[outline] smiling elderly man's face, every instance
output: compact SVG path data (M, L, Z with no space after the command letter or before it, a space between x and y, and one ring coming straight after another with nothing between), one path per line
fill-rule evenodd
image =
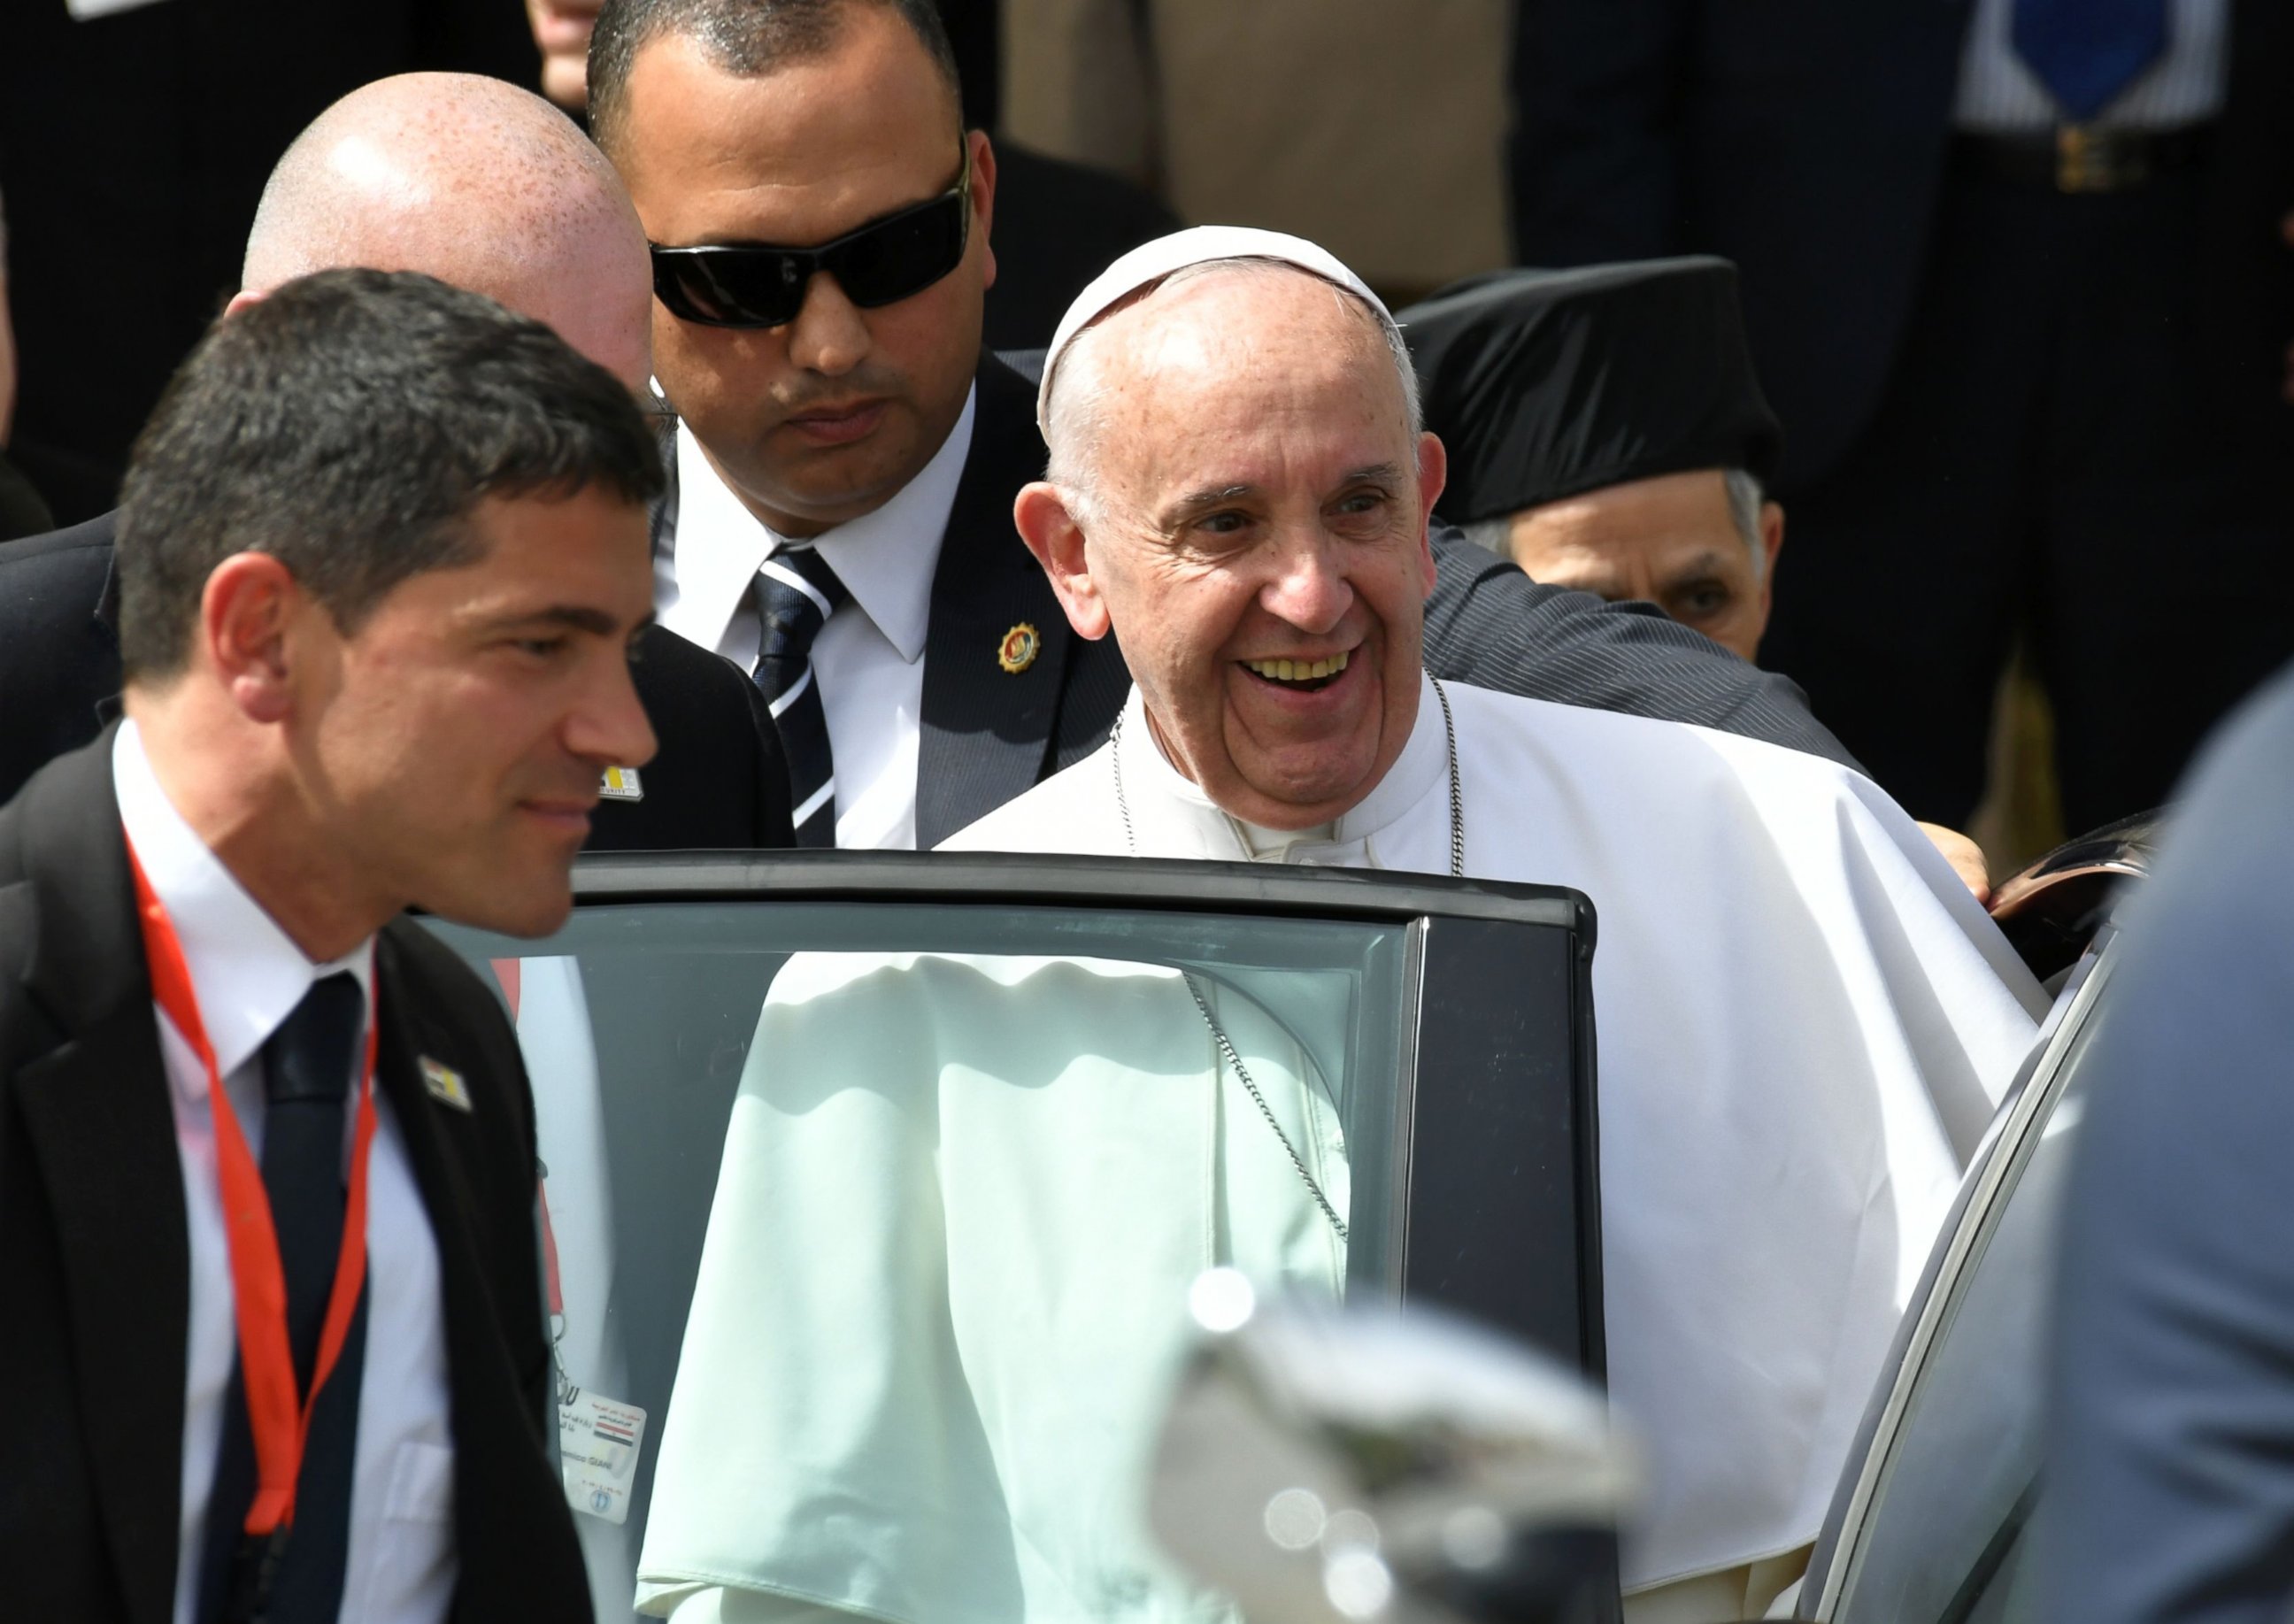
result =
M1328 283L1303 272L1254 267L1214 271L1160 289L1094 329L1062 359L1057 388L1078 391L1081 410L1053 410L1053 481L1023 491L1014 515L1083 637L1117 636L1159 742L1172 762L1231 815L1271 828L1302 828L1336 817L1364 798L1398 758L1417 714L1424 600L1435 579L1426 526L1444 469L1439 441L1412 432L1396 364L1371 312Z

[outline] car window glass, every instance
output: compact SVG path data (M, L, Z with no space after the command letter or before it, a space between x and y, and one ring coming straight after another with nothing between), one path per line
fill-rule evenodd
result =
M1202 1268L1233 1263L1266 1283L1309 1293L1389 1289L1397 1245L1395 1136L1409 1019L1409 931L1402 924L1119 910L757 901L594 905L540 944L433 926L499 987L514 1017L535 1093L564 1452L601 1619L627 1619L639 1590L661 1612L729 1585L726 1618L826 1604L875 1617L1180 1619L1211 1606L1154 1568L1133 1534L1139 1451L1175 1352L1187 1287Z
M1908 1399L1850 1561L1834 1618L1845 1624L1985 1624L2031 1617L2023 1579L2030 1521L2039 1496L2045 1333L2051 1295L2055 1225L2082 1109L2084 1061L2096 1024L2090 1001L2054 1068L2033 1076L2038 1108L2019 1141L1998 1147L2011 1160L1996 1197L1966 1221L1978 1226L1973 1245L1954 1279L1936 1337L1918 1367L1908 1372Z

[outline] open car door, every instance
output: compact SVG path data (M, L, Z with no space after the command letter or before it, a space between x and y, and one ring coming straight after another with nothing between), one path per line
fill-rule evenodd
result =
M1297 1291L1435 1301L1525 1338L1598 1379L1603 1364L1589 903L1566 890L1365 873L1069 857L784 852L583 858L571 921L545 942L432 926L498 987L517 1026L535 1093L562 1451L601 1620L667 1610L712 1587L756 1601L737 1616L1161 1620L1216 1616L1217 1603L1156 1569L1134 1542L1139 1454L1178 1350L1187 1289L1200 1268L1236 1263Z

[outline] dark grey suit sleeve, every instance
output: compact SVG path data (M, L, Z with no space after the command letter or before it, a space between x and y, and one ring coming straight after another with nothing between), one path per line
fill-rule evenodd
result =
M2283 678L2210 749L2145 893L2129 912L2126 967L2114 982L2089 1064L2095 1076L2063 1218L2047 1473L2037 1546L2043 1618L2102 1624L2141 1620L2284 1624L2294 1584L2294 684Z
M1830 759L1861 772L1861 767L1809 711L1803 694L1789 679L1760 670L1647 604L1608 604L1592 595L1540 585L1510 563L1473 544L1454 528L1437 524L1432 533L1438 582L1426 611L1426 662L1433 675L1523 696L1708 727Z

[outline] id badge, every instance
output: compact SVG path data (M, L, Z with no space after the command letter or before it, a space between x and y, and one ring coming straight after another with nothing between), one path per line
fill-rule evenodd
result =
M571 1402L559 1404L560 1451L564 1485L573 1509L617 1525L625 1523L647 1421L644 1409L604 1399L584 1391Z

